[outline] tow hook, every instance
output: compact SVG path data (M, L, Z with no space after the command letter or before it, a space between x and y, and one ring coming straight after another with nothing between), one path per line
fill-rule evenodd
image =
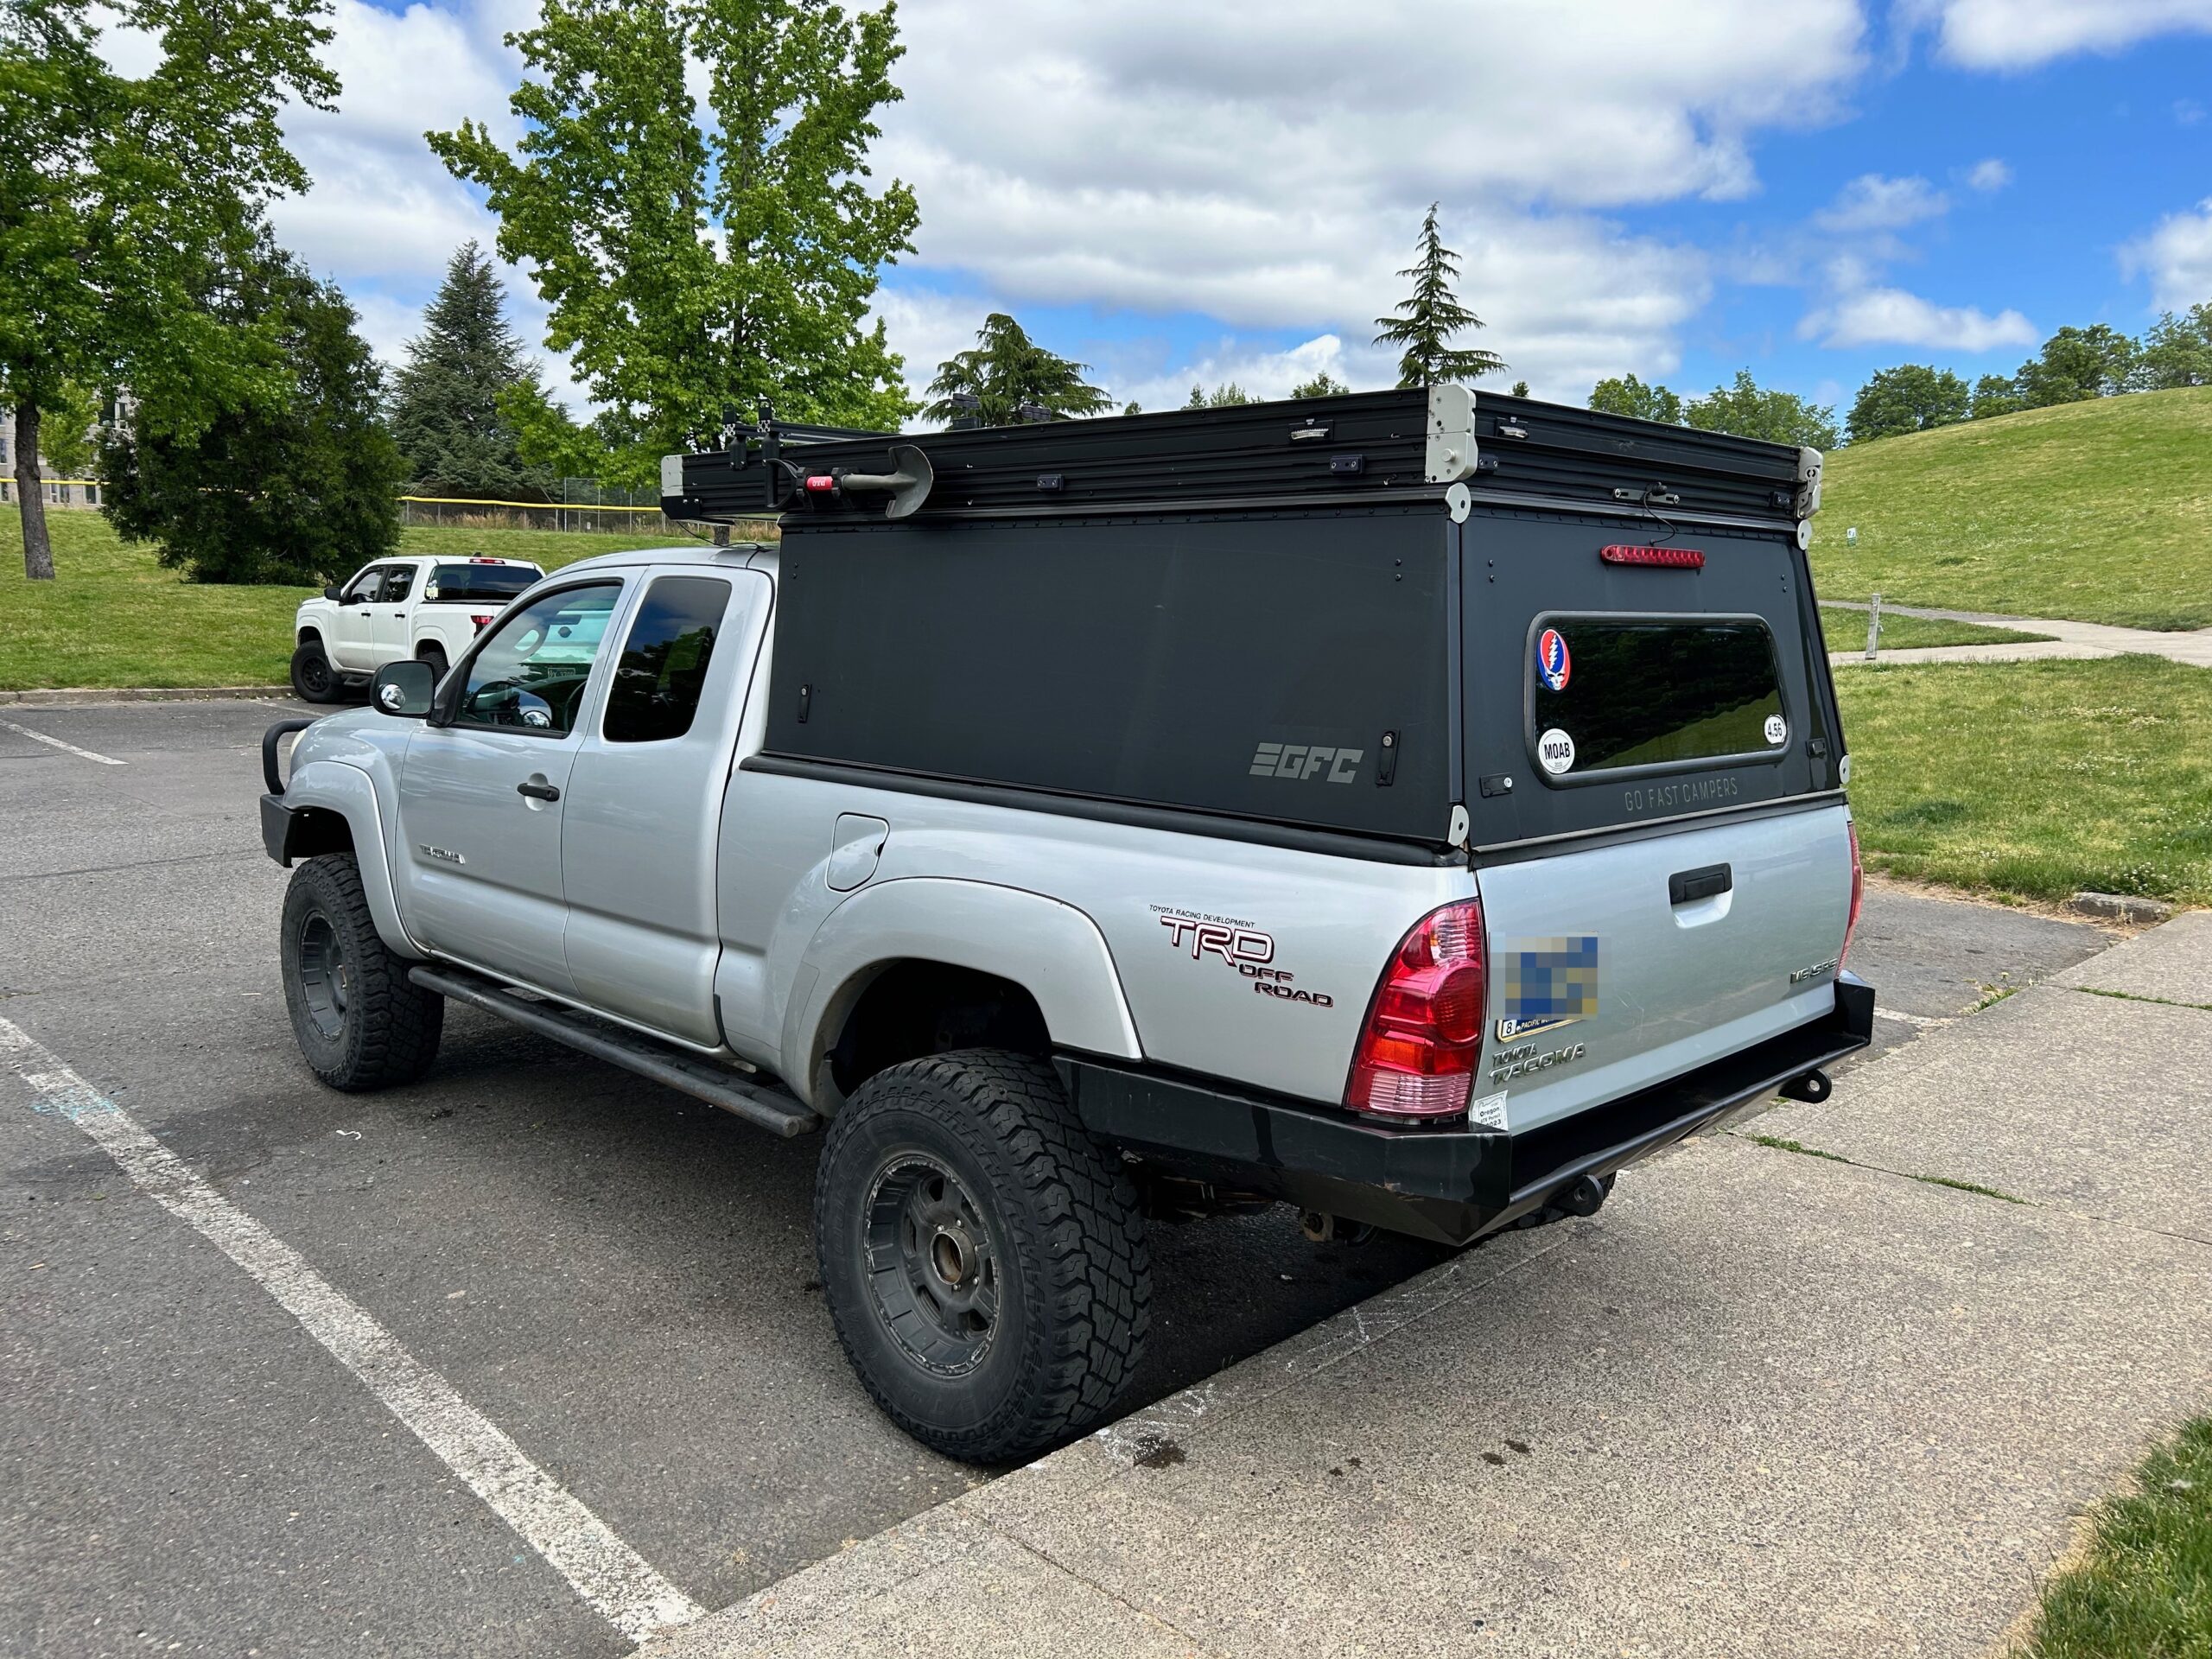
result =
M1783 1084L1777 1092L1787 1099L1810 1103L1817 1103L1827 1098L1833 1090L1833 1082L1825 1071L1816 1069Z

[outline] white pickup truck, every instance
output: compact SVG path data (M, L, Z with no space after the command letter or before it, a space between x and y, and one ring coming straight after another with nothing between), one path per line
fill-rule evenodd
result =
M289 680L296 695L309 703L331 703L366 685L377 669L387 662L411 658L427 661L439 679L482 628L514 597L543 578L543 570L533 563L487 556L439 557L427 556L389 558L367 565L346 583L329 586L321 596L302 602L296 612Z

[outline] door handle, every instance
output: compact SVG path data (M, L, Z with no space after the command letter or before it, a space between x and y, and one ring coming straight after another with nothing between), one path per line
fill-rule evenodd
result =
M561 797L561 791L537 775L516 785L520 795L548 802L557 801Z
M1669 888L1671 905L1678 906L1732 891L1732 877L1731 865L1723 863L1672 874L1669 879Z

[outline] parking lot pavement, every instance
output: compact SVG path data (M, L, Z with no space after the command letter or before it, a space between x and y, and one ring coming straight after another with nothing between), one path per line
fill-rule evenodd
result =
M915 1447L874 1413L844 1365L814 1281L808 1215L814 1144L774 1141L725 1116L465 1010L453 1011L440 1065L420 1085L362 1097L321 1090L297 1062L274 966L283 876L258 849L259 733L293 706L276 702L10 708L0 729L0 1015L40 1058L0 1072L1 1374L12 1409L0 1446L0 1650L71 1655L143 1650L618 1653L630 1641L468 1484L499 1481L438 1435L480 1421L540 1480L684 1599L720 1606L987 1478ZM1161 1397L1440 1260L1410 1240L1313 1247L1283 1212L1154 1230L1157 1326L1138 1400ZM1948 1019L2005 978L2038 976L2098 949L2096 930L1874 888L1853 961L1896 1012ZM71 1112L97 1095L182 1166L141 1186ZM413 1376L391 1354L449 1389L464 1414L423 1428L372 1384ZM308 1276L258 1280L228 1248L271 1239ZM319 1284L364 1323L318 1328ZM55 1067L73 1071L90 1095L56 1093ZM1883 1038L1904 1042L1928 1027L1891 1019Z

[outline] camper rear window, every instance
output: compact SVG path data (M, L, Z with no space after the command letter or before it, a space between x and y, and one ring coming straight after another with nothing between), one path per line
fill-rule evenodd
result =
M1542 776L1560 783L1583 775L1784 753L1789 738L1773 640L1766 624L1758 619L1580 617L1541 617L1532 632L1529 667L1531 741Z

